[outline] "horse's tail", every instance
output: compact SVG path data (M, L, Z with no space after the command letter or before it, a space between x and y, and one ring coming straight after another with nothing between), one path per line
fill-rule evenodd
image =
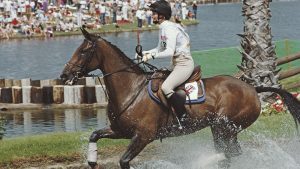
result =
M298 132L298 123L300 123L300 101L290 93L287 91L283 89L281 89L270 87L255 87L255 88L258 93L265 92L272 92L276 93L280 95L284 103L285 104L292 115L294 119L296 126Z

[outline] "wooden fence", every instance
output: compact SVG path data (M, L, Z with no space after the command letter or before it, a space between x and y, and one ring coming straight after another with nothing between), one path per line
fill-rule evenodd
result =
M65 105L59 107L67 107L77 105L96 104L101 106L107 104L107 99L103 90L105 87L100 85L100 81L96 78L88 77L79 80L78 85L70 86L66 85L62 85L62 81L58 79L44 80L39 80L23 79L19 80L7 79L0 79L0 108L2 109L11 106L15 104L19 104L18 108L25 107L29 105L35 106L37 105L42 106L56 104Z
M281 71L279 75L279 80L285 79L296 75L300 74L300 67L296 67L298 68L288 69L290 70ZM300 59L300 52L295 54L287 56L277 59L277 65L282 65L296 60ZM287 86L285 86L286 89L290 89L300 87L300 82L297 82L290 84Z

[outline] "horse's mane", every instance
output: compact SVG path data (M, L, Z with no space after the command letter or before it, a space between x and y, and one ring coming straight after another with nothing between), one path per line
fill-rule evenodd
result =
M126 56L127 55L116 46L110 42L106 40L98 35L97 36L96 34L97 38L102 40L107 44L112 47L112 49L116 51L120 57L119 58L123 60L126 63L131 66L132 65L136 64L133 60ZM131 68L134 69L136 71L143 73L143 74L146 73L145 70L140 67L140 65L137 65Z

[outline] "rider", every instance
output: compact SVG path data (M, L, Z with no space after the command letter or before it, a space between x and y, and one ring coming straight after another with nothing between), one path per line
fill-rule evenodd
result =
M143 52L142 61L146 62L150 59L164 58L169 57L172 59L172 65L173 69L171 73L166 80L162 83L162 90L164 94L168 100L171 104L180 120L182 121L186 116L185 102L180 95L174 92L174 87L175 88L184 82L189 78L192 73L194 69L194 62L190 52L190 41L189 36L181 25L168 20L171 18L171 8L168 2L164 0L158 0L149 6L153 13L152 15L153 23L159 24L159 42L157 47L151 50Z

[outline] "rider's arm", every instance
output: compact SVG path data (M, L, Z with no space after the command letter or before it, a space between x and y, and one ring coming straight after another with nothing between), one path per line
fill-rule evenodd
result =
M162 31L162 37L165 39L160 40L161 42L162 43L158 45L165 45L163 46L159 46L162 48L166 48L162 51L158 50L156 54L155 52L154 58L160 58L173 57L173 56L175 52L176 46L176 42L177 34L178 32L172 27L168 27Z
M145 54L150 54L154 60L155 57L156 58L160 58L173 57L176 47L176 42L178 31L177 33L177 28L176 28L172 26L167 26L162 29L160 34L159 35L159 40L158 45L156 48L146 51L142 52Z

